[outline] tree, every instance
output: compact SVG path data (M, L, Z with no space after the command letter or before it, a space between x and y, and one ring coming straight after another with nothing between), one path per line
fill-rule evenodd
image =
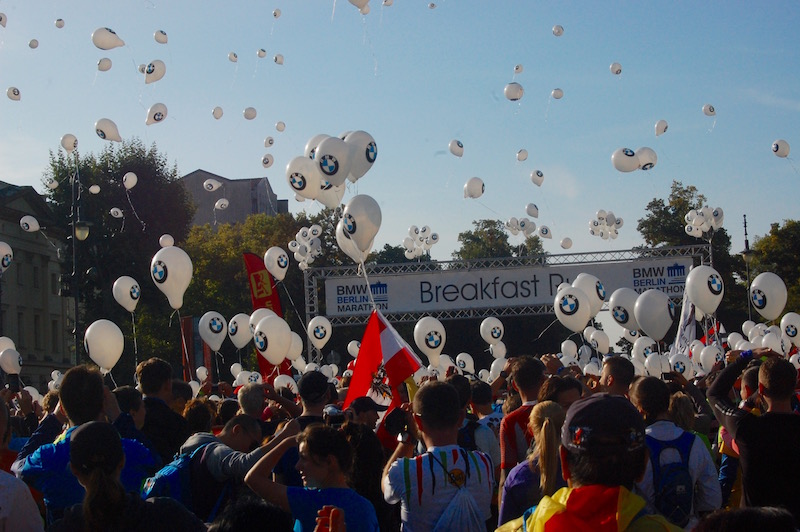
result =
M783 227L777 223L771 224L770 232L766 235L756 239L753 248L755 252L751 266L751 280L760 273L767 271L773 272L780 277L786 285L788 293L788 298L785 311L797 311L800 307L800 263L797 258L800 254L800 221L794 220L784 220Z
M458 240L461 244L460 248L452 253L453 258L459 260L465 260L487 258L498 258L540 254L544 252L538 236L529 236L521 246L517 247L511 245L503 223L499 220L484 219L472 221L475 229L459 233Z
M150 282L150 259L160 249L159 236L169 232L177 244L185 240L194 212L190 198L178 177L177 167L168 167L166 156L159 153L155 145L146 149L141 141L135 139L118 145L110 144L98 155L91 154L71 157L60 151L50 155L50 164L44 175L45 182L58 182L58 187L48 189L48 200L60 230L71 235L71 213L73 206L72 180L76 175L80 184L80 218L91 223L89 236L84 242L77 242L77 285L80 297L79 338L87 325L100 318L107 318L121 326L127 337L131 337L130 315L114 301L111 288L118 277L128 275L139 281L142 295L136 312L139 319L138 336L138 350L146 356L159 355L176 362L180 359L178 329L168 327L170 310L163 295ZM131 376L134 358L132 342L128 341L117 374ZM68 276L72 273L72 241L64 249L63 273ZM136 173L138 184L128 191L123 185L123 176L128 172ZM110 214L111 208L119 208L125 215L119 220ZM90 189L94 185L99 186L99 192L91 194Z
M698 245L698 239L685 233L685 215L692 209L701 209L707 200L694 185L684 186L680 181L673 181L667 203L661 198L655 198L649 202L646 208L647 214L638 221L637 229L649 247L658 247L692 245ZM717 310L717 318L724 323L741 323L746 315L746 296L744 287L737 280L744 270L744 264L739 256L730 256L731 242L730 237L724 228L719 228L713 232L711 240L713 265L722 277L725 287L725 294L723 302Z

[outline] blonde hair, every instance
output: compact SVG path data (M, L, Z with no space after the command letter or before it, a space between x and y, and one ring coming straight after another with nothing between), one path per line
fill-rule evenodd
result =
M528 457L529 467L534 468L534 462L538 460L538 467L540 475L540 488L543 496L551 496L556 490L556 480L559 470L559 437L566 413L558 403L551 401L546 401L535 404L530 414L528 426L534 437L534 447Z
M669 411L670 418L677 426L686 431L693 431L695 419L694 412L694 404L691 398L683 392L676 392L670 396Z

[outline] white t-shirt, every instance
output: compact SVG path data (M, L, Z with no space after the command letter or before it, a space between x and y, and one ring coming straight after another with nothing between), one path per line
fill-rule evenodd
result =
M0 531L13 531L17 532L44 531L43 521L27 485L22 481L4 471L0 471Z
M445 469L451 472L459 482L466 481L465 485L474 498L483 514L484 520L489 519L491 512L490 507L494 482L493 467L488 456L479 451L467 451L456 445L429 448L428 453L412 458L400 458L391 467L383 485L384 498L391 504L401 502L402 531L431 531L460 486L451 483ZM430 457L433 452L441 464Z
M500 425L502 421L503 417L502 412L493 412L479 420L479 424L485 425L492 429L499 442L499 435ZM499 465L499 463L495 465Z

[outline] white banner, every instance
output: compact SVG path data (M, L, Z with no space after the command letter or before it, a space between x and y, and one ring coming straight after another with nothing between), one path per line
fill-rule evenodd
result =
M374 275L370 276L370 289L376 305L383 313L430 312L476 308L493 308L553 304L557 287L563 282L571 283L578 274L585 272L599 277L604 287L606 301L616 288L629 287L640 293L651 288L662 290L675 299L683 296L686 277L692 264L692 257L670 257L661 259L651 259L610 263L520 267L499 269L491 268L471 270L448 270L413 273ZM363 277L326 278L325 286L326 316L367 315L372 308L367 287Z

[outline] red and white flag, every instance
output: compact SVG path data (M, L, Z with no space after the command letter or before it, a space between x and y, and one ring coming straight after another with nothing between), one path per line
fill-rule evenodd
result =
M374 310L369 318L355 363L346 399L343 405L346 409L355 398L369 395L373 385L379 385L382 380L380 368L382 367L394 400L396 388L419 369L422 365L421 361L408 344L379 311Z

